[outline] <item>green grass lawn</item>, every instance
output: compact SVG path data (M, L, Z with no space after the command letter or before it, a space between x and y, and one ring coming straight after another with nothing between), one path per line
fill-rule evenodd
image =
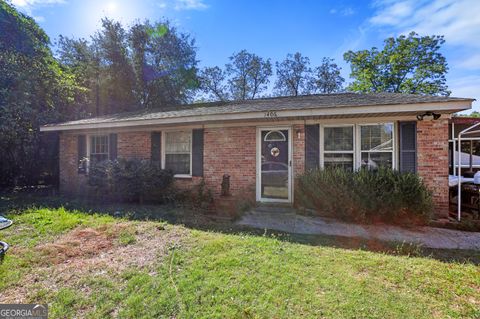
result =
M295 317L318 318L480 318L480 267L467 263L442 262L431 258L396 256L356 249L346 249L296 243L281 236L245 234L231 234L193 229L158 221L132 221L105 216L68 211L61 209L28 209L19 214L8 215L16 222L11 228L0 232L0 238L12 246L0 268L0 302L18 302L49 303L51 318L162 318L291 318Z

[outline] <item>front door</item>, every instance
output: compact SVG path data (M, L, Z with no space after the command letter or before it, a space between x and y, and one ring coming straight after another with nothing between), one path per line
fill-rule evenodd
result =
M290 178L291 174L290 145L290 130L287 128L275 129L260 129L258 136L259 142L258 157L259 167L257 177L259 180L257 183L257 199L261 201L266 201L291 202L291 191Z

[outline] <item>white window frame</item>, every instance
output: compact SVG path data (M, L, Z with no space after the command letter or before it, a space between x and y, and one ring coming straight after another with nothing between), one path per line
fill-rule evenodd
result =
M320 134L320 165L323 169L325 166L325 154L353 154L353 161L352 165L354 171L356 168L356 154L355 150L356 146L356 132L354 124L327 124L325 125L321 125ZM352 134L353 138L352 145L352 151L329 151L325 150L325 144L324 146L325 138L325 128L331 128L334 127L352 127Z
M162 157L161 163L162 169L165 169L166 159L166 134L169 133L189 133L190 135L190 163L189 174L175 174L174 177L177 178L191 178L192 176L192 156L193 146L192 148L193 142L193 129L185 130L171 129L173 130L163 130L161 134L161 159Z
M361 168L361 156L362 152L361 147L361 126L379 125L392 124L392 151L376 151L379 152L392 153L392 169L398 169L398 152L397 148L398 144L397 137L397 121L386 121L384 122L364 122L346 123L342 123L334 124L336 123L320 124L320 128L319 133L320 134L319 141L320 145L319 148L320 167L324 169L324 158L325 160L324 154L328 153L332 154L337 153L341 154L350 152L344 151L324 151L324 137L325 139L324 128L327 127L336 127L353 126L353 144L354 142L353 157L354 162L353 165L353 169L357 170Z
M110 141L109 134L103 134L100 133L96 134L90 134L86 135L86 151L88 162L87 160L86 171L87 175L88 173L90 168L91 158L92 145L91 140L92 138L101 137L106 137L107 139L107 159L110 159Z
M357 142L357 169L361 169L361 163L362 153L366 152L369 153L392 153L392 169L397 169L396 152L396 122L383 122L381 123L361 123L357 124L357 137L358 135ZM390 151L385 150L367 151L361 151L361 126L372 126L385 125L390 123L392 126L392 150Z

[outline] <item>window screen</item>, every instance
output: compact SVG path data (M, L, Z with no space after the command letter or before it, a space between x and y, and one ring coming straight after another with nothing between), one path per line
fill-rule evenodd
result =
M190 175L191 143L191 132L180 132L165 132L165 169L170 169L176 174Z

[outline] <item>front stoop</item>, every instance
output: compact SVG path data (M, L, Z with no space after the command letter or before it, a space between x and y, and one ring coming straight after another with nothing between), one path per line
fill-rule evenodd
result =
M249 211L252 212L264 213L275 214L296 214L296 209L289 203L269 203L257 202L256 207L254 207Z

